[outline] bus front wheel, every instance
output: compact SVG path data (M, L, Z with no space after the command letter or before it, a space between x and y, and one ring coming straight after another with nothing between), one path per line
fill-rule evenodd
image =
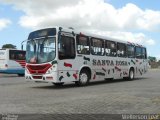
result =
M63 82L61 83L52 83L56 86L63 86L64 83Z
M19 77L23 77L25 75L23 74L18 74Z
M124 79L131 80L129 81L134 80L135 75L134 70L132 67L129 71L129 76L126 78Z
M81 71L79 77L79 81L76 81L75 84L79 86L84 86L88 84L89 82L90 76L89 78L89 74L86 70L82 70L84 71Z

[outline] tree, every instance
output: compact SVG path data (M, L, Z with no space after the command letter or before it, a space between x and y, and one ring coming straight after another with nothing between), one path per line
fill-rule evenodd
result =
M148 58L150 62L156 62L157 61L156 57L149 56Z
M160 64L160 59L158 62L159 66Z
M11 44L6 44L2 46L2 49L7 49L5 48L13 49L17 49L15 45Z

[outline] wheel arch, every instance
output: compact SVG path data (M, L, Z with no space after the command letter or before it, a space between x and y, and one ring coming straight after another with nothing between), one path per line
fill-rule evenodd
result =
M132 66L130 67L128 72L131 70L133 70L135 75L135 68Z
M86 71L90 74L89 75L90 80L92 76L92 71L90 67L88 66L82 66L79 71L79 75L82 71Z

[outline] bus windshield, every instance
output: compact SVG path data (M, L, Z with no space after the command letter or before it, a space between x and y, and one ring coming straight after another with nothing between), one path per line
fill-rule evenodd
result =
M55 43L56 39L55 37L48 37L46 38L42 38L29 40L27 43L26 54L26 62L28 63L32 63L37 64L49 62L55 59L56 53L55 49L56 45Z

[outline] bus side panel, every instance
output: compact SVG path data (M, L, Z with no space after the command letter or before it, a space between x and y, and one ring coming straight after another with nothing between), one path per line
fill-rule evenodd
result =
M2 73L6 70L7 58L7 51L5 50L0 50L0 73Z
M114 79L123 79L123 77L127 77L128 75L128 59L123 57L116 57L115 59L115 63L114 67L115 71L114 75Z
M136 77L141 76L147 72L147 65L148 63L146 59L136 59L135 62L136 62L135 71L135 75Z
M14 74L24 74L25 69L23 68L21 68L23 67L16 62L11 60L6 60L2 63L5 63L1 65L3 67L0 69L0 73Z
M58 76L57 80L58 79L57 81L62 82L77 81L79 80L79 76L80 68L85 65L84 57L83 55L81 56L76 56L75 59L69 59L59 60L58 63Z
M121 79L119 78L127 77L128 75L128 59L124 58L112 57L105 56L107 57L101 56L93 56L95 57L91 60L93 61L91 69L92 68L93 68L94 76L93 75L93 80L102 80L108 78Z
M22 67L20 63L19 63L15 60L9 60L8 63L8 68L13 69L22 69Z
M111 58L102 56L96 56L90 55L92 56L91 59L92 60L91 67L93 71L92 81L93 79L93 81L100 80L104 80L106 78L113 78L114 68L113 62L114 62Z
M24 69L17 61L13 60L8 60L7 63L8 67L7 68L6 73L11 74L24 74Z

